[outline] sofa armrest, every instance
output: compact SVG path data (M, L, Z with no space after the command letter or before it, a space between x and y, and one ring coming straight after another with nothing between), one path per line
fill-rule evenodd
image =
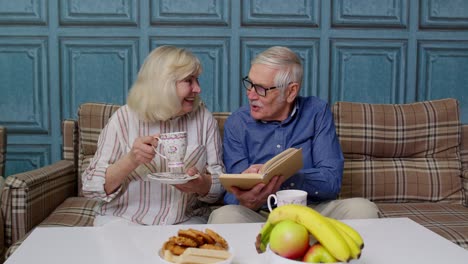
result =
M59 205L68 197L76 196L77 188L77 177L75 167L73 161L62 160L51 165L45 167L30 171L9 176L6 180L2 194L1 204L1 208L4 220L5 245L8 247L40 223Z

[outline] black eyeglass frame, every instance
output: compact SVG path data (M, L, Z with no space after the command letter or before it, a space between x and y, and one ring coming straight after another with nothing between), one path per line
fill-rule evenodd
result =
M267 91L270 90L278 88L277 86L266 88L260 85L252 83L249 79L248 76L246 76L242 79L242 83L244 87L244 88L250 91L253 88L258 95L264 97L267 95ZM259 93L259 89L262 91L264 91L264 94ZM247 82L250 86L247 86L246 83Z

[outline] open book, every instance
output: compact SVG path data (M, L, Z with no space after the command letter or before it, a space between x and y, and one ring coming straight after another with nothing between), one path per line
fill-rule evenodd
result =
M230 174L221 174L219 178L221 183L227 191L231 192L231 186L235 186L242 189L250 189L257 184L261 182L268 183L271 179L273 177L277 175L281 175L287 179L293 175L303 167L302 152L302 148L288 148L267 161L261 168L258 173Z

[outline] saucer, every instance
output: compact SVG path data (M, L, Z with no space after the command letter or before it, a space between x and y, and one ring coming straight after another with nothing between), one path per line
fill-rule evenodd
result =
M191 180L197 178L201 175L197 174L191 176L185 173L169 172L160 172L156 173L151 173L146 176L150 179L159 181L163 183L170 184L182 184L186 183Z

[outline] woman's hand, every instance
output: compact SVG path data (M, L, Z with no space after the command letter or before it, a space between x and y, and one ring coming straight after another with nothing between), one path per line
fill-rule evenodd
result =
M136 138L128 155L131 161L138 166L139 165L151 162L155 155L155 151L154 148L158 145L158 141L155 137L151 136L144 136Z
M117 190L125 180L132 171L136 169L139 165L150 162L154 158L155 152L152 145L157 145L157 141L154 137L150 136L144 136L135 139L131 149L125 156L114 163L110 165L106 171L106 181L104 187L107 194L110 194Z
M204 173L200 173L200 175L198 178L191 180L186 183L182 184L174 185L177 189L183 192L190 193L196 193L201 196L205 196L209 191L211 187L212 182L211 175L209 174ZM197 168L195 167L191 167L193 168L189 168L186 172L188 175L192 176L199 173Z

